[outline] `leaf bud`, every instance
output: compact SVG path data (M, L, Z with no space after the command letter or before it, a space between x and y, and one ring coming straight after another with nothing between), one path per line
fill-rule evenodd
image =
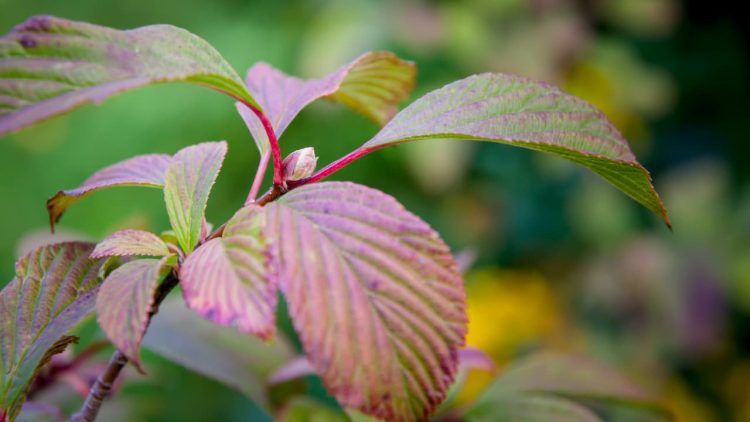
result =
M282 164L284 172L284 177L285 181L297 181L311 176L315 170L317 162L317 158L313 147L306 147L291 153L284 159Z

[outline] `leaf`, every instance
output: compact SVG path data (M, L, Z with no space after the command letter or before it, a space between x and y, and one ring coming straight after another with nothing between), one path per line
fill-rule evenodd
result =
M51 224L53 231L55 223L59 221L66 209L76 202L97 191L106 188L117 186L142 186L160 188L164 185L164 174L172 159L169 155L160 154L137 156L105 168L95 173L78 187L74 189L60 191L46 202Z
M9 420L13 420L20 410L27 390L36 373L53 355L61 351L76 338L66 334L94 310L95 297L101 281L99 274L103 261L88 259L94 244L77 242L70 242L41 247L22 258L16 263L16 276L0 293L0 408L6 410Z
M275 314L277 298L277 289L274 278L269 272L268 240L263 232L266 221L265 215L259 206L249 206L239 210L228 222L221 237L210 240L188 256L180 270L180 276L183 293L187 305L203 317L221 325L234 326L244 333L257 335L265 339L271 338L275 331Z
M281 333L277 334L271 343L264 342L253 336L241 335L235 329L219 326L204 320L184 306L183 301L169 298L161 304L158 315L153 319L142 345L177 363L231 387L241 392L268 411L270 406L264 383L268 376L293 355L291 346Z
M554 154L587 167L664 219L670 225L667 212L653 186L649 174L637 161L625 139L600 111L586 102L563 92L553 86L510 75L485 73L454 82L424 96L400 112L373 138L363 145L363 149L376 149L403 142L429 138L479 140L492 141Z
M170 82L188 82L209 87L244 102L257 105L236 73L214 48L201 38L183 29L168 25L153 25L125 31L48 16L34 16L16 27L8 34L0 38L0 136L20 129L88 103L100 103L114 94L157 83Z
M274 385L279 384L307 376L316 374L315 370L306 356L297 356L288 361L268 378L269 384Z
M555 394L573 398L592 400L608 400L622 402L642 406L654 406L654 398L622 374L608 367L582 357L565 355L548 352L538 354L514 364L509 367L490 388L490 390Z
M332 182L307 185L294 190L267 206L270 238L277 239L278 270L280 286L288 301L291 315L308 357L328 389L342 405L385 419L425 420L443 398L456 373L459 349L463 344L466 331L465 294L461 278L448 248L428 225L406 210L393 198L373 189L351 183Z
M277 419L280 422L321 422L325 421L332 422L346 422L350 421L346 414L316 401L305 397L300 397L291 400L285 405Z
M149 323L149 315L154 312L154 295L159 283L165 276L169 268L167 264L168 257L160 259L140 259L128 262L114 270L104 281L101 287L96 301L97 319L100 326L115 347L119 350L143 373L139 357L140 345Z
M97 244L92 254L92 258L99 258L115 256L129 256L133 255L162 257L170 254L167 244L158 236L149 232L138 230L126 229L114 233L107 237Z
M386 123L397 111L396 105L408 96L414 85L416 69L412 62L405 61L388 52L368 52L322 78L306 80L287 75L266 63L261 62L254 65L248 72L246 78L247 86L268 117L277 136L279 138L299 112L310 103L321 98L328 98L346 105L382 125ZM259 119L247 106L237 103L237 109L247 125L262 154L268 149L269 145L265 131Z
M164 190L164 195L170 222L178 239L179 244L186 253L191 252L200 238L205 209L210 191L217 177L227 150L226 141L203 143L185 148L177 152L166 170Z
M466 421L485 421L489 422L504 421L545 422L600 422L600 418L588 408L572 401L561 398L534 394L509 394L498 396L493 396L491 400L486 400L475 406L464 416Z
M582 409L590 412L586 405L591 404L603 405L618 404L646 411L657 420L670 420L668 413L657 404L654 399L622 374L608 367L585 358L548 352L542 352L510 365L485 391L466 415L468 420L519 420L524 413L529 420L586 420L576 414ZM560 412L560 419L552 418Z

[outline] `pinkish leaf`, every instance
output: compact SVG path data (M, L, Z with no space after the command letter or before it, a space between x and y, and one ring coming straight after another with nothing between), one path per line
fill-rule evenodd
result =
M326 97L346 105L368 117L381 125L385 124L395 113L397 104L408 96L414 85L416 71L413 63L401 60L390 52L368 52L330 74L318 79L305 80L285 74L266 63L257 63L248 72L246 79L247 86L269 119L278 138L282 134L291 122L304 107L317 99ZM260 121L248 107L237 102L237 108L246 123L262 153L268 149L269 143L264 129Z
M149 315L153 311L154 301L154 295L159 283L170 269L167 263L168 257L160 259L141 259L128 262L114 270L104 281L101 287L96 301L97 317L100 326L110 340L139 370L143 372L139 357L140 345L148 325Z
M588 103L549 85L510 75L486 73L469 77L449 84L424 96L400 112L373 138L362 146L365 151L414 140L435 138L446 139L491 141L551 153L587 167L659 216L669 225L667 212L653 186L648 172L638 163L627 142L601 112Z
M141 186L161 188L164 183L164 175L168 166L172 159L169 155L159 154L137 156L105 168L95 173L78 187L74 189L60 191L46 202L51 224L52 230L68 207L92 193L101 189L117 186Z
M114 233L107 237L97 244L92 254L92 258L98 258L116 256L129 256L133 255L162 257L170 254L167 244L161 238L154 234L149 232L138 230L126 229Z
M278 272L280 286L288 301L291 315L308 357L328 389L342 405L385 419L423 420L427 418L444 397L456 374L459 348L463 345L466 329L465 294L460 274L447 246L427 224L406 210L395 199L376 190L351 183L332 182L307 185L292 191L266 207L271 238L277 239Z
M8 34L0 38L0 135L20 129L88 103L100 103L114 94L157 83L172 82L188 82L209 87L244 102L256 105L238 75L216 50L201 38L183 29L168 25L155 25L125 31L48 16L34 16L16 27Z
M16 276L0 293L0 408L5 410L9 419L13 420L20 410L27 390L36 373L46 364L53 355L64 350L69 343L77 339L66 334L94 310L96 294L101 282L99 274L103 261L88 259L95 245L89 243L71 242L40 247L16 262Z
M462 370L477 369L489 372L495 372L496 366L492 359L479 349L475 348L466 348L459 351L459 365Z
M180 246L187 253L191 252L200 239L206 205L212 187L220 170L222 163L227 151L227 145L225 141L204 143L184 148L176 153L168 167L165 175L164 194L168 215Z
M252 205L241 209L229 220L221 238L212 239L188 256L180 270L181 285L187 305L205 318L221 325L234 326L244 333L253 334L265 339L272 337L275 330L275 313L277 297L275 278L271 276L268 249L268 241L264 232L266 217L262 208Z

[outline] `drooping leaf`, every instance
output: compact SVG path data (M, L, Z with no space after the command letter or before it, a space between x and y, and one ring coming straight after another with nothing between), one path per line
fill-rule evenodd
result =
M187 305L205 318L222 325L233 326L245 333L257 335L265 339L272 337L275 330L275 314L277 298L277 289L274 278L270 273L270 255L268 251L268 241L264 231L266 220L265 214L259 206L249 206L239 210L228 222L221 237L210 240L188 256L180 270L181 286Z
M653 187L649 173L637 161L625 139L600 111L586 102L563 92L553 86L510 75L488 73L473 76L447 85L424 96L399 113L373 138L362 146L367 149L375 149L403 142L429 138L479 140L492 141L554 154L587 167L664 219L669 226L669 218L661 200Z
M88 103L99 103L115 94L151 84L169 82L188 82L212 88L241 101L256 105L238 75L213 47L197 36L183 29L168 25L154 25L125 31L48 16L34 16L16 27L8 34L0 38L0 136L25 127Z
M204 143L184 148L176 153L168 167L165 175L164 194L166 206L170 221L182 249L187 253L191 252L199 240L203 223L205 209L210 191L217 177L227 150L226 141Z
M160 154L137 156L105 168L95 173L78 187L74 189L60 191L47 201L47 207L50 219L50 224L53 230L55 225L68 207L92 193L101 189L117 186L142 186L160 188L164 185L164 176L167 168L172 159L169 155Z
M566 418L561 420L575 420L575 413L564 410L587 409L589 404L597 404L597 409L617 405L640 411L651 420L670 420L668 413L655 402L654 398L619 372L611 368L581 357L545 352L524 359L511 365L487 388L467 414L468 420L498 420L510 410L514 412L525 412L539 416L536 420L554 420L551 413L544 417L544 402L553 403L549 400L556 400L556 404L550 404L549 409L558 412L561 407ZM517 408L514 403L522 406Z
M448 248L428 225L407 211L393 198L378 191L351 183L332 182L307 185L294 190L267 206L270 237L277 240L278 272L280 286L288 301L291 315L308 357L328 389L343 405L383 419L424 420L442 400L456 373L459 349L463 344L466 328L465 295L461 278Z
M192 370L223 383L241 392L265 409L270 411L269 401L264 384L269 375L293 355L291 346L281 333L277 334L272 342L264 342L256 337L240 334L235 329L216 325L203 319L186 308L182 300L178 298L169 298L161 304L158 316L153 319L143 342L143 346L167 358Z
M116 256L130 256L134 255L162 257L170 254L167 244L158 236L152 233L140 230L126 229L114 233L107 237L97 244L91 256L94 258L98 258Z
M149 322L149 315L154 309L154 295L159 283L170 269L167 265L168 256L161 259L140 259L128 262L117 268L104 280L96 300L97 318L99 325L116 348L121 352L143 373L139 358L140 345Z
M510 366L489 389L487 394L492 395L493 391L504 391L534 393L545 393L590 400L608 400L634 404L640 406L653 406L654 398L618 371L594 361L577 356L564 355L549 352L535 355L525 359Z
M25 393L38 370L55 354L60 352L76 338L65 334L94 310L96 294L101 281L99 274L103 261L88 259L94 244L78 242L70 242L41 247L22 258L16 263L16 276L0 293L0 409L4 409L10 421L17 415L24 400Z
M386 123L395 113L397 104L408 96L414 86L416 69L413 63L402 60L388 52L368 52L322 78L305 80L285 74L266 63L257 63L248 72L246 79L247 87L268 117L277 136L281 135L296 116L305 106L320 98L328 98L346 105L382 125ZM253 136L261 152L265 152L269 146L265 131L260 121L252 111L241 103L237 103L237 107Z
M506 394L498 396L494 396L475 405L464 417L465 421L489 422L506 421L543 422L601 422L600 418L588 408L573 401L558 397L535 394Z

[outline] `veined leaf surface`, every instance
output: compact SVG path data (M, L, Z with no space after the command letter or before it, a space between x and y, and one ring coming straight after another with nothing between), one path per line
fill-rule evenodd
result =
M184 81L206 86L229 95L235 99L256 105L238 75L216 50L201 38L183 29L168 25L154 25L125 31L48 16L34 16L16 27L8 34L0 38L0 136L25 127L88 103L99 103L117 93L156 83Z
M159 283L167 273L166 257L161 259L140 259L128 262L117 268L104 280L96 300L97 318L100 326L114 345L119 350L143 373L139 357L140 345L149 322L149 315L154 309L154 295Z
M66 209L76 202L96 191L106 188L117 186L142 186L160 188L164 185L164 175L173 157L162 154L136 156L98 171L91 176L78 187L74 189L60 191L47 201L47 207L50 219L50 224L53 229L55 224L62 216Z
M264 232L266 220L265 214L260 207L252 205L241 209L228 221L221 238L213 239L204 244L188 256L181 268L180 275L182 289L187 305L205 318L222 325L234 326L244 333L253 334L265 339L271 338L275 330L275 314L277 298L276 280L270 273L270 255L268 249L269 242Z
M217 177L227 150L226 141L204 143L184 148L176 153L168 167L165 176L164 195L170 222L182 249L187 253L191 252L200 239L205 210L211 189Z
M400 59L390 52L368 52L322 78L306 80L287 75L266 63L257 63L248 72L246 78L247 86L269 119L278 138L296 116L305 106L320 98L328 98L346 105L381 125L385 124L395 113L397 104L408 96L414 86L416 69L413 63ZM246 123L262 153L268 149L269 145L265 131L260 121L252 111L241 103L237 103L237 108Z
M140 230L126 229L114 233L108 236L97 244L92 254L92 258L97 258L117 256L130 256L134 255L162 257L170 254L167 244L158 236L152 233Z
M364 148L375 149L403 142L431 138L493 141L554 154L587 167L659 216L669 225L669 218L661 200L653 187L649 173L638 163L627 142L601 112L588 103L549 85L510 75L486 73L469 77L449 84L422 97L395 116L375 137L364 144Z
M328 389L344 407L355 408L371 415L392 420L424 420L443 399L456 373L459 349L463 344L466 330L465 295L461 278L449 249L428 225L404 209L395 199L376 190L352 183L330 182L302 186L266 206L270 237L277 240L278 272L280 286L288 301L291 315L308 357Z
M64 350L76 338L65 334L94 310L96 294L101 281L99 274L103 261L88 259L94 245L89 243L71 242L41 247L22 258L16 263L16 276L0 293L0 409L4 409L11 421L19 412L27 390L36 373L53 355Z

